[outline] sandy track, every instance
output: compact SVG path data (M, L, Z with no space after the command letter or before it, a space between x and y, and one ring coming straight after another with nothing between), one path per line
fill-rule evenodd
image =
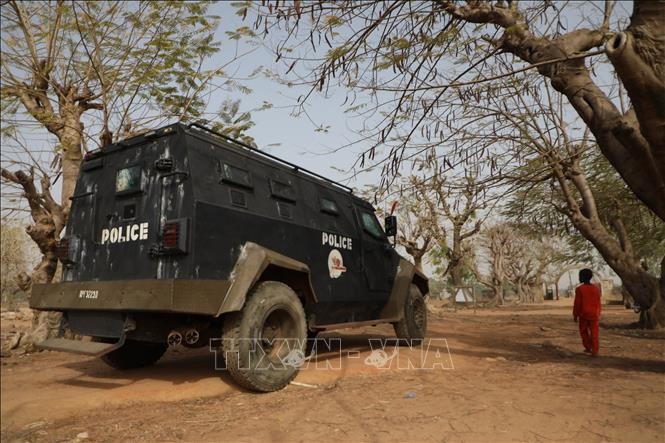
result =
M388 370L364 364L370 353L367 338L392 338L392 330L386 326L326 333L326 337L341 339L341 346L320 359L338 369L320 370L312 364L299 375L296 381L318 386L314 388L293 385L273 394L254 394L236 388L224 372L214 370L214 356L207 349L170 351L156 366L120 373L93 359L52 352L2 359L2 441L64 441L87 435L91 441L316 441L661 441L665 431L665 342L662 333L645 333L621 328L636 317L621 307L608 307L601 323L601 358L593 359L583 354L566 300L557 305L440 313L430 317L429 337L447 340L454 369L415 370L398 368L423 357L420 349L402 349ZM444 352L441 340L435 345Z

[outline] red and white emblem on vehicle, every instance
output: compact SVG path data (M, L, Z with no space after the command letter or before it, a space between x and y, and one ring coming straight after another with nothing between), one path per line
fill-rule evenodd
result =
M332 249L329 254L328 259L328 266L331 279L340 277L342 273L346 272L346 267L344 267L342 255L338 249Z

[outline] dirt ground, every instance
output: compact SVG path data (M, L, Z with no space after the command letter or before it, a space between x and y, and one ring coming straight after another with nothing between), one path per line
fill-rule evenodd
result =
M595 359L583 354L576 326L570 315L570 299L542 305L501 308L475 311L438 309L429 316L429 337L436 339L424 355L434 363L430 369L415 369L407 364L422 361L423 349L401 348L388 369L365 363L372 354L367 338L393 338L390 326L327 332L324 337L341 339L341 345L301 371L295 383L276 393L256 394L236 388L225 372L214 370L214 354L207 350L170 350L156 366L119 373L94 359L51 351L1 359L1 441L204 441L393 442L429 441L502 442L506 441L567 442L591 441L662 442L665 434L665 335L661 332L646 332L624 327L637 317L620 306L605 307L601 328L601 356ZM27 320L2 320L3 334L25 326ZM389 348L384 355L393 355L395 349Z

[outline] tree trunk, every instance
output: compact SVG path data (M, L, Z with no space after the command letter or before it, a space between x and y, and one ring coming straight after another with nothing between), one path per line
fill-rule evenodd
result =
M643 316L643 326L649 328L660 328L665 326L665 306L663 298L665 294L665 271L662 267L665 262L665 257L661 263L661 272L660 279L652 275L642 267L640 260L635 256L634 251L620 217L615 216L611 223L618 239L609 232L600 220L594 195L585 175L579 166L579 158L567 164L556 162L550 163L567 205L567 214L571 222L582 235L593 244L605 261L621 279L624 286L633 297L636 302L646 311ZM569 182L573 184L582 200L581 205L573 195Z
M76 109L64 116L65 126L59 135L59 139L62 147L62 168L63 176L61 198L61 206L64 213L64 224L66 222L71 204L70 198L74 193L77 178L79 173L82 160L82 142L83 126L80 120L80 115Z
M499 306L504 304L503 285L501 284L497 284L492 287L493 292L493 296Z
M34 223L26 228L26 232L39 247L42 257L30 276L22 275L17 283L30 297L32 290L32 284L46 284L52 281L56 273L58 261L56 251L57 243L64 228L68 217L71 200L80 168L82 157L82 139L83 129L77 105L73 102L68 104L61 103L61 117L65 123L63 128L57 133L61 148L62 182L61 200L60 205L54 201L50 192L50 182L48 177L41 177L41 190L36 189L34 170L29 172L20 171L13 173L3 169L2 176L22 186L29 205L32 219ZM21 340L20 346L28 352L35 349L35 344L58 334L60 325L61 313L54 312L33 311L33 327L31 333Z
M34 225L30 225L26 230L28 234L38 246L43 255L40 261L29 276L22 274L18 276L18 286L30 296L33 284L42 284L51 282L56 273L58 261L56 254L56 239L59 232L52 217L41 216ZM20 346L26 352L36 351L36 344L57 335L60 326L61 316L60 312L33 311L32 330L21 339Z
M536 281L530 285L531 302L536 303L541 303L544 301L543 290L543 286L542 282Z
M459 261L458 261L452 265L450 272L451 282L451 284L456 288L461 287L462 285L462 281L461 270L459 265Z
M461 244L461 226L455 224L453 227L453 245L450 250L449 261L449 270L451 283L455 289L463 285L462 276L463 256Z
M660 328L665 327L665 305L664 294L665 280L662 269L660 279L647 272L641 265L640 261L631 254L627 254L620 244L606 229L597 218L587 219L581 219L573 216L572 220L577 229L593 244L607 263L621 279L622 283L637 303L643 308L642 323L645 328Z
M422 272L422 255L418 255L418 254L414 256L413 255L414 260L414 264L416 269L421 272Z
M494 295L499 305L504 305L504 281L505 281L503 265L503 257L502 255L503 251L497 251L494 258L493 263L493 271Z
M651 153L654 166L659 170L661 177L665 177L665 66L663 62L665 58L665 3L661 1L643 1L635 0L630 26L623 32L617 33L606 43L606 52L624 86L630 98L638 120L640 132L653 148Z

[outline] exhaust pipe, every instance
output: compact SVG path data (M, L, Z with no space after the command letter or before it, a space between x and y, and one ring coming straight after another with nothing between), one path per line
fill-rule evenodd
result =
M167 343L169 347L173 348L177 346L182 343L182 338L183 338L180 332L174 330L174 331L170 332L167 338Z
M187 345L191 345L189 346L196 344L199 340L200 336L199 332L195 329L191 328L191 329L186 330L184 337L186 346Z

